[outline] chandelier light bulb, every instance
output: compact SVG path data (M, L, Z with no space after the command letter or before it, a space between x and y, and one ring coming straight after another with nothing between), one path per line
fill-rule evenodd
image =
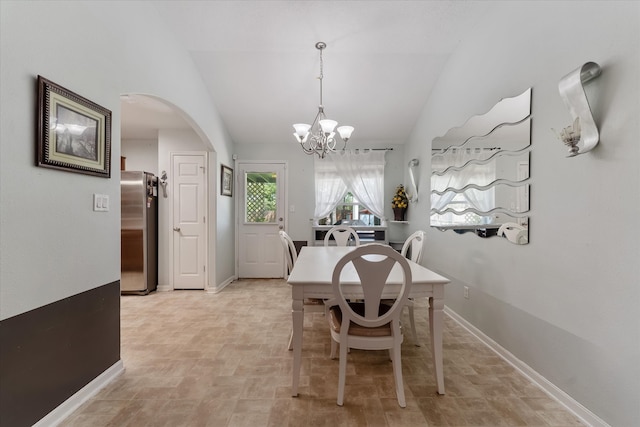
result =
M342 126L337 128L338 133L339 133L341 138L346 142L351 136L352 132L354 131L354 127L350 126Z
M321 127L324 134L327 135L331 134L334 130L337 125L337 121L328 119L324 119L319 121L319 123Z
M295 131L294 136L296 136L299 142L306 141L311 125L305 124L294 124L293 126Z

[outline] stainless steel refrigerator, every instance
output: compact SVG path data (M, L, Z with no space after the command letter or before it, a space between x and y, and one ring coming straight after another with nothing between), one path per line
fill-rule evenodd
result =
M157 204L157 178L151 173L139 171L121 171L121 293L126 294L147 294L152 291L156 290L158 273L157 222L158 213Z

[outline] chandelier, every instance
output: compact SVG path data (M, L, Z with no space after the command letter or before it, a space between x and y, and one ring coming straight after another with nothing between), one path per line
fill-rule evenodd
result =
M317 115L311 125L307 124L293 124L295 131L293 135L300 144L305 153L311 155L315 153L321 158L324 158L329 151L334 152L337 142L335 129L344 143L344 149L354 129L352 126L340 126L336 130L337 121L326 119L322 98L323 65L322 52L326 47L326 43L322 42L318 42L315 46L319 51L320 57L320 73L319 77L320 85L320 102Z

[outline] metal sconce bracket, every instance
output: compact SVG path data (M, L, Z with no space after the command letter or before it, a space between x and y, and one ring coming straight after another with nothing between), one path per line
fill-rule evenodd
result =
M408 196L409 202L414 203L418 201L418 190L416 182L416 178L414 172L415 167L419 166L419 159L415 158L410 160L408 164L410 180L411 180L411 186L410 193Z
M569 158L592 150L599 143L599 132L591 111L583 86L583 84L597 77L601 74L601 67L596 63L592 62L588 62L565 76L561 79L558 86L560 94L563 100L574 120L572 125L563 129L560 133L559 137L569 148Z

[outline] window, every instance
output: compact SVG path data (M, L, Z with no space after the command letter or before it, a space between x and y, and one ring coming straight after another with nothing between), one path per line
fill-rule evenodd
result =
M347 193L334 209L331 211L327 217L319 220L319 225L338 225L361 226L368 226L381 225L381 219L373 214L361 204L359 202L351 192L347 192Z
M384 151L360 150L353 152L348 150L336 153L329 153L324 160L314 159L315 189L315 196L316 204L314 214L314 220L326 224L332 224L341 219L361 220L365 219L370 223L377 224L375 217L384 218ZM365 205L369 212L365 212Z
M249 172L245 174L246 195L245 204L245 223L276 223L276 191L277 187L276 182L277 177L275 173Z

